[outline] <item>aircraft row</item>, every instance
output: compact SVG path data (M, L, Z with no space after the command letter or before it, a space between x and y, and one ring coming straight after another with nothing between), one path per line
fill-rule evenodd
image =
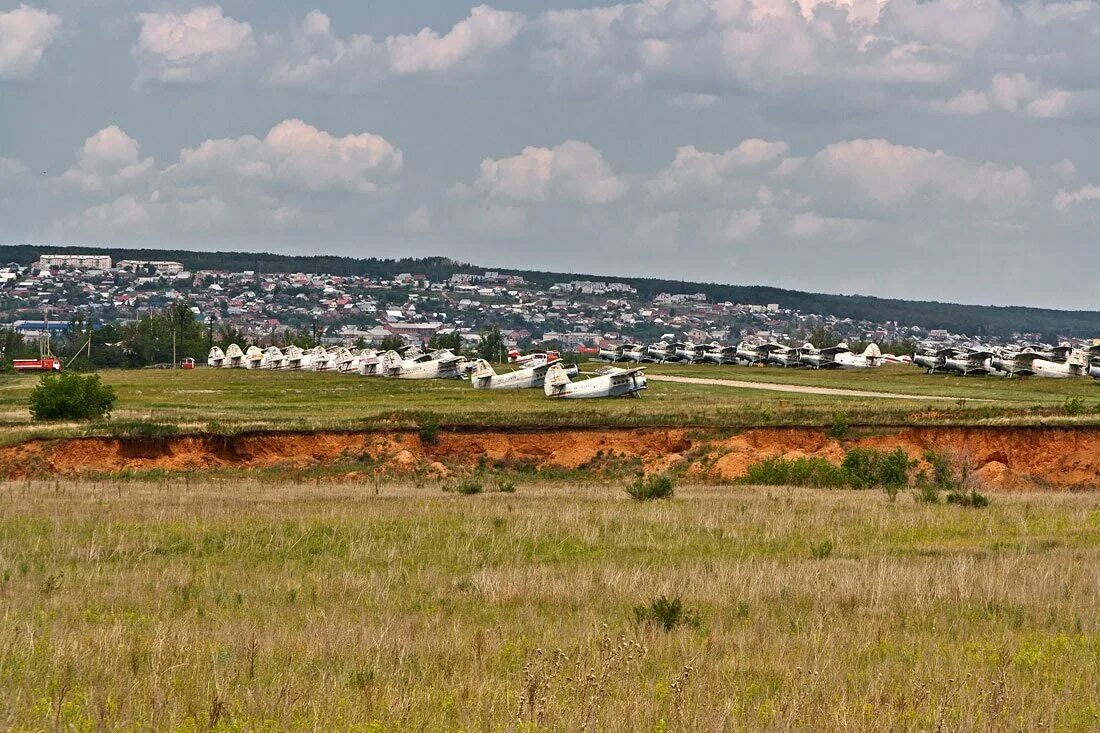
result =
M500 374L484 359L471 361L446 349L424 352L414 348L381 352L371 349L354 350L340 346L304 350L294 345L285 348L249 346L245 351L236 343L227 348L213 347L209 353L207 363L210 368L238 368L260 370L298 370L340 373L403 379L468 379L475 389L542 389L547 397L568 399L629 396L637 397L648 387L643 367L629 369L611 368L600 371L586 379L573 381L580 373L577 365L564 365L556 352L531 354L515 358L516 369Z
M864 369L877 367L888 361L900 361L891 355L884 356L875 344L868 345L862 353L853 353L846 343L819 349L808 343L800 346L743 341L735 347L712 343L708 345L696 345L686 342L668 344L663 342L647 346L632 344L601 348L597 358L610 362L718 364L773 365L785 367L806 367L816 369Z
M925 369L929 373L952 373L967 376L1030 376L1054 378L1067 378L1091 376L1100 380L1100 344L1087 349L1062 346L1053 348L1023 347L1004 349L965 349L950 347L931 350L914 355L912 363Z

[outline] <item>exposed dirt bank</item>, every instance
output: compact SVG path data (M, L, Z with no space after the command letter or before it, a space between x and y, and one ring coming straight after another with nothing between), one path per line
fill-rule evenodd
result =
M183 436L163 438L91 438L33 441L0 449L0 476L14 478L156 470L185 471L224 468L302 468L330 464L347 467L347 473L368 475L376 472L444 475L480 464L526 470L569 469L612 472L677 469L696 481L732 481L742 476L751 464L772 457L820 456L839 463L848 447L902 448L915 459L929 449L951 452L965 460L988 486L1004 488L1100 488L1100 428L956 428L916 427L903 429L856 431L841 441L813 428L764 428L725 432L672 429L650 429L441 432L433 442L425 443L417 432L271 433L232 436Z

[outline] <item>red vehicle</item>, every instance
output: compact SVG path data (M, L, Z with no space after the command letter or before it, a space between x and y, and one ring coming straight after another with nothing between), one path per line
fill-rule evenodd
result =
M180 364L181 369L189 370L195 368L195 359L189 357L183 359Z
M35 372L52 371L59 372L63 368L59 358L51 356L44 356L37 359L19 359L13 360L13 368L18 372Z

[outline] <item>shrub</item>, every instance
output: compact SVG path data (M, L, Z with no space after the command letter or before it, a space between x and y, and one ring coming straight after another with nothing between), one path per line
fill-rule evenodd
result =
M930 481L932 486L937 489L951 490L957 488L961 482L958 472L951 457L928 449L924 455L925 460L929 463L933 471Z
M969 508L983 508L989 505L990 501L988 497L974 489L967 490L963 489L951 491L947 494L946 499L947 503L961 506Z
M753 485L780 486L800 486L820 488L842 488L848 486L847 473L841 468L833 465L823 458L817 457L804 457L792 459L776 458L768 459L750 466L744 476L740 479L739 483Z
M98 375L82 376L71 372L58 375L50 374L43 376L30 396L30 410L34 419L39 421L58 420L90 420L108 417L117 400L116 393L112 387L102 384Z
M1088 407L1086 404L1084 399L1080 397L1073 397L1066 400L1063 405L1063 412L1069 416L1077 416L1082 415L1088 412Z
M702 617L698 611L686 608L679 597L672 598L662 595L649 603L637 606L633 609L636 621L640 624L653 624L662 628L666 631L670 631L679 626L686 626L692 628L699 628L702 623Z
M838 412L833 415L831 426L827 430L828 435L836 439L841 439L847 436L850 431L848 417L845 412Z
M641 476L626 487L626 491L630 497L638 501L643 501L670 498L674 495L675 483L673 479L666 474Z
M811 556L815 559L825 559L831 556L834 549L834 544L829 538L818 543L811 543L810 548Z
M866 489L876 487L896 489L908 484L908 472L911 464L906 454L901 448L888 452L872 449L854 448L846 452L842 467L847 475L849 483L854 489Z
M498 479L496 486L498 492L503 493L515 493L516 489L516 482L508 479Z
M916 500L923 503L936 504L940 502L940 488L928 477L927 473L923 472L918 477L916 483Z
M456 485L454 490L459 494L468 495L480 494L483 490L483 485L475 479L471 478L460 482Z
M421 419L419 426L419 436L421 441L426 444L433 444L437 442L440 429L440 425L438 419L433 415L428 415Z

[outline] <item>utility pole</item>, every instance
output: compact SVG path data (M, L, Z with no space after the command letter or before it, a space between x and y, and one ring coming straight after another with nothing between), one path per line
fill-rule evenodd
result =
M175 369L177 364L176 332L175 326L173 326L172 337L172 344L173 352L172 361L172 369Z

